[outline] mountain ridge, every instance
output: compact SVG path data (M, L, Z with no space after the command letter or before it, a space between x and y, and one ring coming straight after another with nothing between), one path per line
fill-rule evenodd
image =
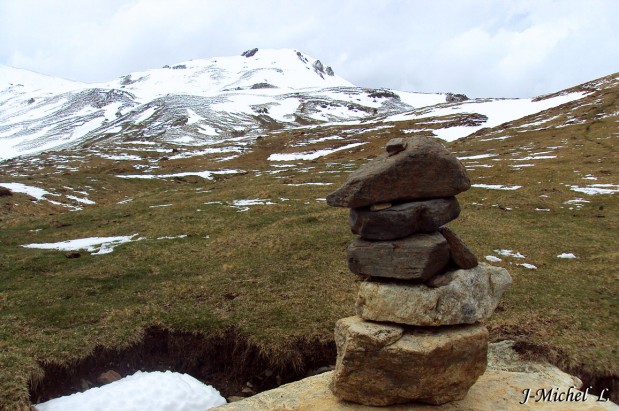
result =
M333 124L392 123L414 120L427 125L427 129L440 138L449 141L469 135L483 128L492 127L583 98L599 89L616 83L618 78L610 76L554 93L529 99L469 99L465 96L451 93L417 93L378 88L373 89L358 87L336 75L334 71L319 60L293 49L268 50L251 49L238 56L191 60L163 68L131 73L108 82L88 84L59 79L19 69L0 67L0 111L0 161L19 156L27 156L53 149L65 149L137 139L164 144L206 146L245 136L244 146L251 146L257 137L272 131ZM17 80L6 79L13 75Z

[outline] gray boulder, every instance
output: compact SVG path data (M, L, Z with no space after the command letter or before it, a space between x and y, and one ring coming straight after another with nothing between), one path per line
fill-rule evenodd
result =
M365 321L356 316L338 320L335 329L335 338L338 354L330 388L337 397L349 401L374 406L384 406L412 401L418 401L437 405L464 398L469 389L484 372L487 364L488 330L479 324L431 329L408 329L396 325L380 324Z
M421 201L407 202L374 212L370 207L354 208L350 209L350 224L352 232L366 239L377 240L391 240L405 237L418 232L434 232L441 226L457 218L460 213L460 207L455 197Z
M332 206L346 207L353 208L367 206L377 203L451 197L470 188L470 182L465 169L458 159L450 153L438 139L431 137L420 136L407 139L405 149L392 155L386 152L356 170L340 188L327 196L327 203Z
M502 295L513 281L506 269L481 264L474 268L466 270L461 269L434 276L425 284L409 285L375 282L363 282L360 286L355 308L356 314L366 320L391 322L419 326L436 326L460 324L469 324L488 319L496 308Z
M442 271L447 265L449 261L449 250L446 239L436 232L432 234L417 234L403 239L391 241L368 241L361 239L357 239L348 246L348 265L350 270L357 275L365 275L375 277L382 277L409 280L425 280Z

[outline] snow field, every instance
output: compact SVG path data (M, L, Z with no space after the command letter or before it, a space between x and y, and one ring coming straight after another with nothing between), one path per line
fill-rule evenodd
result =
M471 100L456 104L450 104L423 111L419 113L404 113L387 117L384 121L388 122L405 121L430 117L438 117L466 113L477 113L485 116L489 119L479 126L462 126L433 130L436 136L447 141L453 141L471 134L483 128L493 127L573 101L583 98L586 94L581 92L575 92L543 100L533 101L533 99L495 99Z

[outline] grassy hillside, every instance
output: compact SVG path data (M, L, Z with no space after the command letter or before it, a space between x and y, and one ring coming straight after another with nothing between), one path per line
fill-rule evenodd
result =
M313 354L332 344L334 321L352 314L358 280L346 267L345 249L353 237L348 228L347 210L327 207L323 198L347 178L348 173L381 151L388 139L407 131L413 137L418 124L402 122L391 127L373 126L326 127L274 133L258 140L249 153L221 162L219 153L170 160L170 153L148 152L139 160L103 159L100 153L117 154L118 147L91 147L68 155L61 153L41 155L36 162L17 160L2 164L2 180L48 188L63 203L84 208L76 211L44 200L36 202L23 193L0 198L0 409L29 409L29 390L45 382L53 364L72 365L105 347L117 351L140 343L151 328L200 336L230 336L243 341L244 352L233 353L239 364L259 355L273 370L307 367ZM475 187L459 196L462 217L449 224L481 259L494 255L515 280L488 325L493 339L515 339L527 355L545 359L586 377L618 377L619 371L618 265L619 261L619 194L587 194L573 190L597 185L615 192L619 183L619 109L614 88L603 95L605 116L592 107L570 106L549 110L541 127L538 118L525 118L506 127L482 131L447 146L462 158L474 184L503 185L513 190ZM133 236L136 241L118 246L111 254L95 255L81 250L79 258L66 258L66 252L23 248L23 244L48 243L95 236ZM156 174L222 169L243 170L237 174L217 175L212 181L194 175L145 180L116 177L138 173L134 165L157 165ZM355 142L368 143L312 160L295 160L288 168L267 159L271 153L310 151ZM96 205L82 205L66 196L84 192ZM257 200L263 204L245 205L237 200ZM577 259L556 258L563 253L573 253ZM506 256L498 250L508 250L523 257ZM338 135L339 141L316 139ZM192 358L190 351L177 354ZM311 140L309 145L292 147Z

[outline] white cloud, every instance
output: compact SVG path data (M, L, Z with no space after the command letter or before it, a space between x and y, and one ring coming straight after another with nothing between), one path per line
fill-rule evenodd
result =
M132 72L190 59L239 54L249 48L297 48L332 66L338 74L358 85L430 92L443 91L463 92L472 96L530 96L555 91L616 71L619 58L619 29L613 19L619 12L619 2L612 0L564 0L560 2L526 0L503 2L478 0L458 1L387 0L378 2L363 2L348 0L321 0L305 1L265 0L258 2L251 0L179 0L172 2L165 0L58 0L51 2L32 0L2 0L0 6L0 62L50 74L86 81L104 81Z

